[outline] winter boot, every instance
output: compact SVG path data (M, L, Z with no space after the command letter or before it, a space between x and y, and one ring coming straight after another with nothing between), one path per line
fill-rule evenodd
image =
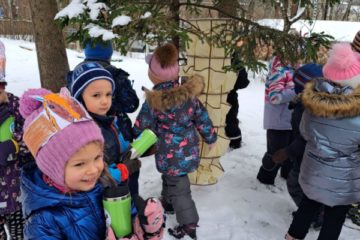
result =
M311 224L311 227L315 229L316 230L322 229L321 228L324 220L324 207L321 207L321 210L319 212L314 218Z
M357 204L352 204L352 205L348 212L347 217L350 218L353 223L359 226L360 226L360 205L359 203Z
M169 234L177 239L180 239L187 235L192 239L196 240L196 227L198 227L199 226L195 223L191 223L189 224L179 225L172 229L168 229Z
M257 175L257 179L263 184L268 185L274 185L275 178L277 174L279 167L279 166L272 161L272 155L268 153L265 153L262 160L262 166L261 166Z
M233 150L236 149L240 148L241 146L241 137L239 138L230 140L229 147L229 148Z
M285 240L302 240L300 239L294 238L292 237L287 233L285 236Z
M164 213L167 214L171 215L175 213L174 209L171 203L167 202L162 196L160 199L161 204L164 209Z

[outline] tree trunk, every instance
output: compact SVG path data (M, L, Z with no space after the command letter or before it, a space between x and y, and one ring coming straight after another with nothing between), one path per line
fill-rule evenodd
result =
M325 0L325 5L323 11L323 20L327 20L327 15L329 8L329 1L327 0Z
M58 92L61 87L65 86L66 81L65 81L69 68L65 47L65 43L61 28L55 24L54 17L58 10L56 0L29 0L31 11L37 55L40 75L41 85L44 88L50 89L54 92Z
M219 15L220 18L227 18L230 16L226 15L229 14L233 16L238 16L238 11L237 13L239 6L239 2L236 0L228 0L226 1L219 1L216 6L219 10L220 9L226 13L228 13L226 14L220 12Z
M349 19L350 12L352 4L352 0L349 0L347 6L346 10L342 18L342 21L348 21Z
M177 22L178 26L180 24L179 15L180 11L179 6L179 0L172 0L170 6L169 4L170 10L170 19L173 19L174 22ZM180 48L180 40L178 36L174 36L172 39L173 44L177 47L178 51Z

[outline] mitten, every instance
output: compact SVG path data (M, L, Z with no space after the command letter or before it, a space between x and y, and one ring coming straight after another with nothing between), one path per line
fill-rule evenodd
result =
M139 171L139 170L141 166L141 162L140 160L136 158L134 159L129 159L129 158L123 161L124 166L125 164L128 170L130 176L131 175L135 172Z
M286 149L284 148L282 149L280 149L273 154L272 157L272 161L277 164L281 164L282 163L286 160L288 159L288 155Z
M136 220L134 227L134 232L137 233L144 231L144 236L148 239L162 239L164 233L165 223L164 214L164 210L159 200L155 198L149 198L145 201L138 195L134 195L133 199L138 210L138 223Z
M6 140L8 141L1 142L0 145L0 165L5 166L7 165L8 160L10 160L9 157L12 153L13 154L17 153L19 148L17 143L13 140Z
M114 180L116 180L117 183L125 182L128 178L129 173L127 168L125 164L120 164L122 163L116 164L114 163L110 165L109 164L108 169L109 173Z

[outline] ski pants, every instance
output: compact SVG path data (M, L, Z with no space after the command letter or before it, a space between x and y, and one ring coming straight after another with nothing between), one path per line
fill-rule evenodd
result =
M165 200L173 206L176 216L177 221L180 225L194 223L198 223L199 217L196 207L195 203L193 200L191 195L190 182L187 174L180 176L170 176L162 175L162 184L163 186L161 195Z
M297 239L304 239L307 234L310 227L312 221L317 213L318 213L321 206L324 206L324 221L319 234L318 240L337 240L341 232L344 221L345 221L346 215L350 207L349 205L340 205L332 207L326 206L316 201L312 200L305 196L302 200L298 209L295 214L292 222L288 231L291 236Z

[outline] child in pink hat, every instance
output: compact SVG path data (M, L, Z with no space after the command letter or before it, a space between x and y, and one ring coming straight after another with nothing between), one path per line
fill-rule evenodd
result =
M157 135L158 139L155 156L157 169L162 175L162 203L167 213L175 213L179 225L169 229L169 233L176 238L180 239L187 235L196 240L196 230L199 218L195 203L191 195L190 182L187 174L196 170L200 162L199 153L199 135L203 138L206 143L212 145L217 140L217 135L207 111L197 97L202 93L204 86L204 81L202 77L198 76L194 76L188 79L184 84L180 85L178 80L179 76L178 51L173 44L167 43L155 49L154 54L148 56L146 60L149 65L148 75L154 86L152 90L146 91L146 100L141 109L134 124L134 132L137 137L144 129L150 129Z
M49 239L55 236L65 239L104 239L106 230L102 201L103 188L98 181L104 169L103 152L104 140L100 129L83 108L76 100L70 97L70 93L64 90L57 95L45 89L35 89L26 91L20 101L20 112L25 119L23 139L35 159L35 163L31 162L23 167L21 179L21 198L24 216L27 220L24 227L24 239Z
M302 101L305 108L300 125L300 132L306 142L299 178L299 182L304 194L303 198L286 235L286 240L305 239L311 223L320 208L324 205L324 221L317 240L335 240L339 238L344 221L351 204L360 201L360 153L359 149L360 141L360 54L352 49L350 43L339 43L333 45L327 62L323 68L324 78L318 78L306 85L302 97Z

